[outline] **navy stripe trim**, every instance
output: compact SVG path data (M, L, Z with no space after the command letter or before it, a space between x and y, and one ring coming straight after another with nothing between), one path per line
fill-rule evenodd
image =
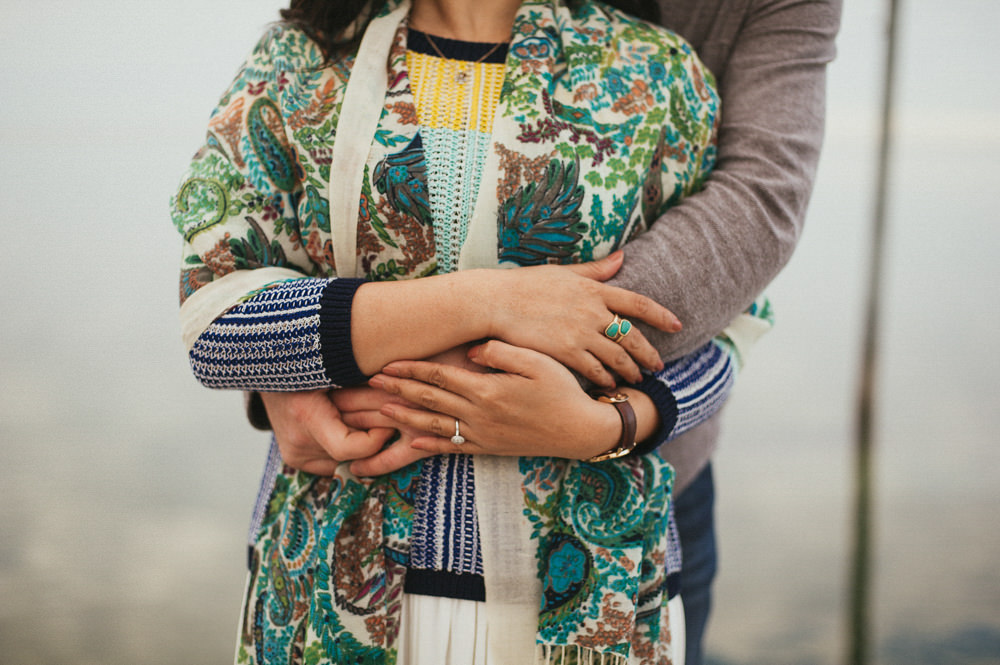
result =
M367 280L355 278L339 278L331 281L323 291L320 301L320 314L319 331L321 351L324 369L330 381L337 386L343 387L363 384L367 379L358 366L354 357L351 335L351 315L353 298L358 288L364 284Z
M410 594L452 598L485 602L485 585L483 576L474 574L411 568L407 570L404 583L404 592Z
M660 414L661 422L659 429L650 437L638 445L633 451L632 455L641 455L651 452L668 439L675 428L678 418L678 405L674 395L668 387L654 375L644 375L644 379L633 387L645 393L650 397Z

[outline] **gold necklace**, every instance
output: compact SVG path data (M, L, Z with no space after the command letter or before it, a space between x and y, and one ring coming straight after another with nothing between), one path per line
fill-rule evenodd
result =
M508 42L498 42L482 56L477 60L471 63L467 61L458 61L460 69L455 75L455 82L461 85L467 82L471 75L471 69L477 65L483 62L491 55ZM427 40L439 57L445 60L453 60L455 59L446 57L428 32L423 33Z

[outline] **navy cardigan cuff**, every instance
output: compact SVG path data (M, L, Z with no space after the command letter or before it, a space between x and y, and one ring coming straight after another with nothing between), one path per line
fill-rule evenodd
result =
M660 414L661 423L659 429L650 437L637 445L632 454L639 455L649 453L667 440L674 430L678 417L678 408L676 400L673 394L665 384L652 375L644 375L643 381L631 386L645 393L651 398Z
M322 358L325 372L332 383L340 387L363 384L367 379L358 366L354 356L351 335L351 316L353 299L357 289L367 281L359 278L339 278L331 280L324 290L320 300L320 309L319 334Z

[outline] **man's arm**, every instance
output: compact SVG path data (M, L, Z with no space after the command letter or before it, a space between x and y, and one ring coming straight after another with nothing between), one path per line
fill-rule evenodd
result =
M801 232L821 147L824 121L826 66L835 55L834 39L839 25L841 0L660 0L664 23L689 39L718 80L722 103L717 162L702 191L669 210L648 231L627 245L624 265L610 283L647 295L671 308L685 326L680 333L665 335L650 331L648 335L665 359L685 355L712 338L759 295L790 258Z

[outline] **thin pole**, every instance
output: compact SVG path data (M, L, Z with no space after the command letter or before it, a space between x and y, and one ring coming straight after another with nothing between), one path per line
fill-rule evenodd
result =
M871 596L872 504L872 454L874 443L876 380L881 303L880 298L884 257L884 248L891 145L899 0L889 0L885 63L872 235L871 257L863 338L861 372L857 408L855 466L855 509L849 614L849 642L847 660L848 665L867 665L871 658Z

